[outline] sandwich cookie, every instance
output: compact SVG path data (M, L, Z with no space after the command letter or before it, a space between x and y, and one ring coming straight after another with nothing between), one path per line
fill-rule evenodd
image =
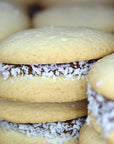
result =
M0 68L0 97L4 99L16 100L30 102L64 102L81 100L86 98L86 76L90 68L96 60L100 58L113 52L114 50L114 36L111 34L106 32L88 28L62 27L44 27L46 28L28 30L16 33L0 43L0 59L1 63Z
M24 10L19 7L16 7L16 6L9 3L4 2L0 1L0 41L4 39L14 33L18 32L18 31L26 29L30 27L30 23L29 19L27 15Z
M88 107L89 111L89 115L88 120L97 133L102 134L104 139L106 139L107 143L109 144L113 144L114 142L114 87L113 89L114 83L114 53L100 60L95 64L93 66L90 71L88 75L89 86L88 87L88 96L89 105Z
M113 20L114 14L114 9L110 7L102 6L104 5L92 4L77 4L75 5L65 5L53 7L37 13L38 14L35 14L33 21L33 25L35 28L39 28L40 27L53 25L56 26L82 26L94 28L103 30L114 33L114 18Z
M91 126L89 126L85 123L82 127L80 131L79 138L79 143L82 144L106 144L104 140L103 142L103 139L98 135L100 134L97 134Z
M8 144L9 143L14 144L18 144L22 142L22 140L24 144L39 144L37 143L44 144L74 144L72 143L78 144L78 139L79 131L85 120L86 119L82 116L86 116L87 112L86 108L87 104L86 100L81 101L65 103L25 103L9 101L2 101L1 99L0 104L0 109L1 107L0 115L0 119L4 119L5 120L0 120L0 143ZM7 137L7 139L4 138Z

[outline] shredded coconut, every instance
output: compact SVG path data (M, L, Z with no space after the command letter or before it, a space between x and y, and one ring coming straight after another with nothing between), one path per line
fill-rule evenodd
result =
M114 130L114 102L113 100L109 100L104 97L102 97L104 96L97 93L93 90L92 90L90 86L88 86L88 99L89 103L88 108L89 111L92 111L92 113L96 118L97 116L97 121L96 123L101 126L104 131L104 133L108 138L109 133L113 130ZM88 120L87 120L88 122L90 121ZM88 119L90 119L89 117Z
M67 79L73 79L73 77L77 75L78 77L77 79L83 78L83 75L86 75L93 64L94 64L95 60L91 60L89 61L83 61L71 63L61 64L44 64L46 65L40 64L26 65L20 64L22 65L18 65L6 64L0 63L0 76L1 74L4 78L4 80L11 76L16 77L17 75L26 76L29 78L33 77L34 76L42 76L43 78L52 77L53 77L54 80L56 80L57 76L64 76L66 80Z
M96 82L96 85L97 87L103 84L103 80L100 80Z
M79 135L79 131L85 121L85 118L79 118L77 119L64 122L60 122L44 123L27 124L21 124L8 122L3 120L0 120L0 125L4 130L5 131L10 130L8 131L15 132L13 131L18 131L22 133L27 135L28 137L33 136L38 136L45 137L46 141L51 143L54 144L59 144L57 143L62 144L64 142L66 142L71 139L76 139Z

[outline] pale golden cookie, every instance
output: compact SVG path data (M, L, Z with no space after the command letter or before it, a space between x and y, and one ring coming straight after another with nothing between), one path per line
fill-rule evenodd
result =
M18 32L18 31L26 29L30 27L30 23L29 19L27 15L24 10L19 7L16 7L16 6L9 3L4 2L0 1L0 40L2 40L11 35L14 33Z
M85 3L89 2L94 3L92 2L97 2L101 4L105 4L108 5L106 4L110 5L114 4L114 1L112 0L39 0L38 3L43 6L46 7L50 7L58 5L71 4L76 4L80 2Z
M87 28L67 27L44 27L46 28L37 29L27 30L20 32L17 33L9 37L0 43L0 61L4 63L21 64L41 64L60 63L64 63L94 59L100 58L105 56L113 52L114 50L114 35L111 34L106 32L94 29Z
M85 123L81 129L80 132L79 139L79 143L82 144L106 144L106 142L100 137L101 136L97 134L94 130L95 129L93 129Z
M4 79L1 75L0 78L0 97L4 99L17 100L21 101L40 102L66 102L75 101L87 98L86 91L86 78L82 78L78 80L77 77L78 76L74 77L73 76L74 80L70 79L66 79L66 81L64 77L58 77L54 82L53 78L43 78L40 76L35 76L32 78L31 79L25 76L21 77L22 76L10 77L4 81Z
M105 57L94 64L90 71L88 75L88 79L89 83L94 90L98 93L103 95L105 97L109 99L114 100L114 53L110 55Z
M51 139L52 142L50 143L49 140L47 141L46 137L42 137L38 136L36 137L34 136L30 137L26 137L28 136L17 131L15 131L12 133L11 131L7 131L5 132L0 126L0 143L2 144L55 144L56 138ZM69 140L66 142L61 143L63 144L78 144L78 140L77 139L73 139L73 138Z
M66 5L53 7L37 13L34 17L33 22L34 27L36 28L53 25L56 26L82 26L94 28L103 30L111 32L114 32L114 18L113 20L114 14L114 9L110 7L103 6L96 4L78 4L74 5Z
M16 33L0 43L0 62L1 60L0 67L0 97L7 99L32 102L64 102L75 101L87 98L86 91L86 76L89 70L93 64L96 60L92 60L95 59L100 58L108 54L113 52L114 48L114 38L112 34L105 32L93 29L69 27L47 27L45 28L28 30Z
M0 119L1 119L13 122L22 123L37 123L41 122L42 123L47 122L64 121L71 119L74 119L79 117L86 116L87 114L87 108L86 110L87 105L87 101L85 100L81 101L65 103L26 103L6 101L0 101Z

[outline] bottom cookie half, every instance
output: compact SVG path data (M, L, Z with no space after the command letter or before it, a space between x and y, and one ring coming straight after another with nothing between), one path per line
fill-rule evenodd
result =
M5 132L1 127L0 130L0 143L3 144L53 144L57 142L53 142L57 140L56 139L54 140L55 139L50 139L50 142L45 139L47 138L43 137L37 137L39 136L35 137L27 137L26 135L16 131L14 132L7 131ZM68 142L64 142L61 144L78 144L78 139L75 139L71 138L73 139L66 141Z

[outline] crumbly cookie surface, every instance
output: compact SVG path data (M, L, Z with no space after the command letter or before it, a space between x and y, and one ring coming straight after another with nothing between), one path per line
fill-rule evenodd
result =
M94 90L98 93L102 95L108 99L113 100L114 100L114 53L112 54L107 56L101 59L94 64L90 70L88 75L88 79L89 83Z
M94 29L77 27L56 27L50 26L52 27L46 27L39 29L35 29L22 31L15 34L9 37L0 43L0 61L4 63L15 64L45 64L66 63L80 61L94 59L100 58L113 52L114 50L114 37L112 34L102 31Z

